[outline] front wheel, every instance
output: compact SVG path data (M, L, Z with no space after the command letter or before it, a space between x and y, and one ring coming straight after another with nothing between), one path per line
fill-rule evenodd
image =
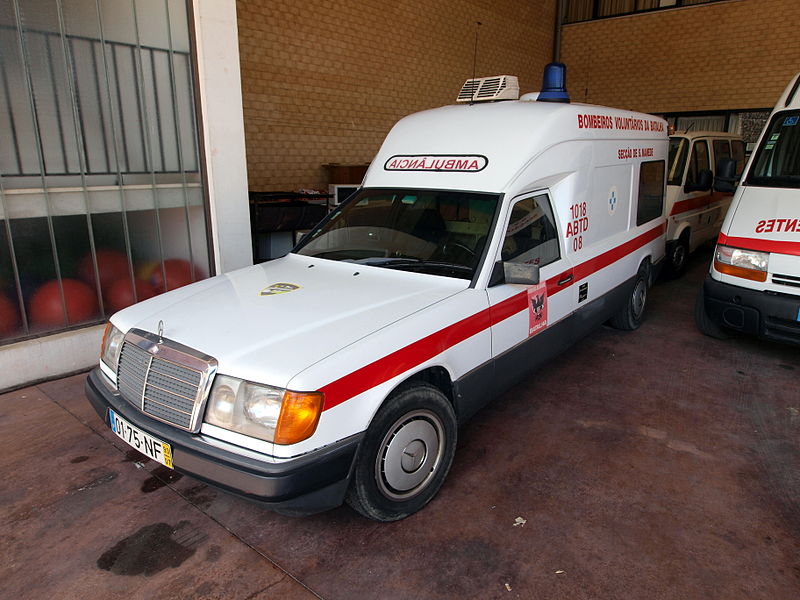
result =
M637 273L631 293L622 309L610 319L610 324L615 328L623 330L635 330L640 326L643 318L646 303L649 280L649 263L645 262L640 267Z
M346 500L351 507L368 518L385 522L399 520L421 509L437 494L449 470L455 453L457 425L453 408L445 396L437 389L429 384L419 383L394 393L379 410L369 427L362 443Z
M695 322L698 329L704 335L720 340L728 339L730 336L724 329L710 318L707 313L705 307L704 288L701 287L697 296L694 309Z

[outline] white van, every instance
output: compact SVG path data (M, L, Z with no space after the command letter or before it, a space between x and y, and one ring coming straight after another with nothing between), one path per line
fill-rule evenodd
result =
M800 344L800 92L800 73L791 81L777 103L749 161L721 229L710 270L699 296L695 312L698 327L705 334L721 338L729 331L738 331L778 341Z
M512 77L469 81L464 103L414 114L395 124L368 170L361 189L320 223L286 257L205 280L135 305L111 316L99 366L87 380L87 394L99 414L121 438L154 460L283 512L299 514L325 510L346 501L367 517L383 521L400 519L423 507L439 490L454 457L457 427L495 395L608 319L619 328L634 329L641 323L649 285L664 256L666 221L664 210L667 145L666 122L646 114L572 103L558 87L514 101L477 102L515 96Z
M667 186L667 212L668 218L666 267L669 274L676 277L683 273L687 263L688 254L703 244L716 238L731 201L732 193L713 190L712 183L720 161L731 158L736 161L736 176L741 175L745 161L745 146L741 137L730 133L706 131L686 131L670 135Z

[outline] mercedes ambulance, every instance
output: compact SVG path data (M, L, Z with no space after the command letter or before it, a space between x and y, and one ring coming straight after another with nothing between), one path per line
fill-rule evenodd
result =
M731 133L704 131L687 131L670 135L667 183L667 212L668 216L666 268L669 274L674 277L681 275L686 267L688 255L704 243L716 239L732 198L732 192L721 192L711 188L720 160L731 159L736 161L735 176L741 175L745 161L745 146L741 137Z
M519 98L512 76L469 80L458 104L410 115L395 124L368 170L359 192L334 210L285 257L202 281L129 307L111 317L103 343L100 366L87 378L87 393L96 410L116 434L155 461L287 514L309 514L347 502L364 516L381 521L398 520L420 509L437 493L453 461L458 426L499 393L606 321L626 330L640 326L649 286L665 254L665 179L668 141L665 121L649 115L569 102L559 64L548 70L544 91Z
M723 338L727 332L738 331L777 341L800 344L800 92L800 73L791 81L779 99L749 161L721 229L710 270L697 301L695 315L698 327L704 334Z

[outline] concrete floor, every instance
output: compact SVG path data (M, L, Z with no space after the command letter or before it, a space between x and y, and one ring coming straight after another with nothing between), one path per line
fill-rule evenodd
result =
M691 308L710 256L708 252L693 257L690 271L682 280L658 283L650 292L647 322L633 334L603 328L492 404L462 429L454 466L438 497L421 512L399 523L379 524L363 520L346 507L304 519L279 516L143 460L106 429L83 395L83 375L59 380L0 396L0 578L3 597L23 599L60 598L300 599L438 598L637 599L795 599L800 597L800 352L796 349L741 338L719 341L701 336L694 327Z

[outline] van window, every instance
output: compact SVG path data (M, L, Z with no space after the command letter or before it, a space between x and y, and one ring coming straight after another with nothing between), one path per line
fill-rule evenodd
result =
M689 166L689 170L687 174L686 181L686 185L698 184L699 172L703 170L710 170L710 166L708 151L708 143L704 140L699 140L694 143Z
M736 162L736 175L739 176L743 171L745 163L745 143L741 140L731 140L732 157Z
M682 137L678 137L672 136L669 141L669 160L668 185L681 185L687 157L689 145L689 139Z
M642 162L640 170L636 225L645 223L661 216L663 212L664 190L664 175L665 167L664 160L652 161Z
M765 131L747 180L747 184L760 186L773 187L800 188L800 111L787 111L775 115Z
M539 195L518 201L511 209L511 216L503 240L501 255L503 261L515 262L543 266L555 261L560 257L560 252L557 232L549 199L547 195Z
M713 140L712 144L713 146L715 165L715 171L717 170L721 159L731 157L731 151L730 144L728 140Z

